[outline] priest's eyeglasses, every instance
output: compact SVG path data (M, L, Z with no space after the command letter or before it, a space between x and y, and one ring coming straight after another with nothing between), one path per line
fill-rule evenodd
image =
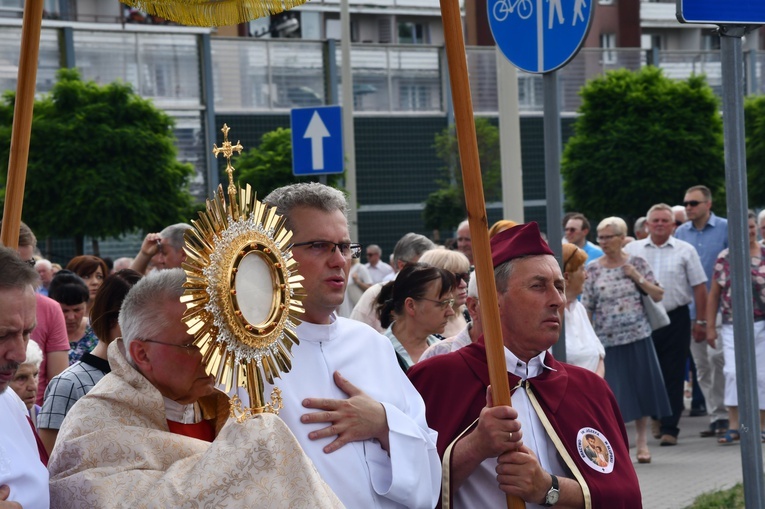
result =
M339 248L341 253L345 258L352 259L359 258L362 250L362 244L343 242L339 243L323 240L318 240L316 241L304 242L293 244L293 248L297 247L308 246L310 252L316 256L325 256L335 252Z
M450 307L453 307L455 303L455 299L451 298L442 300L436 300L422 297L416 300L423 300L435 303L439 309L444 310Z
M154 343L184 349L185 352L190 355L199 351L199 347L191 343L185 344L177 344L155 340L149 339L143 339L137 338L140 340L147 343Z

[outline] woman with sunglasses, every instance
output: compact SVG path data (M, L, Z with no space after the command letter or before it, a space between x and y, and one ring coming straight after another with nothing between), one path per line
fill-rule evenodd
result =
M467 290L470 277L470 263L468 259L462 252L444 249L434 249L425 252L418 261L453 273L456 280L456 286L454 290L454 302L453 309L454 313L450 318L443 332L443 337L454 337L465 329L470 318L465 307L467 299Z
M585 269L585 263L588 257L586 253L575 245L570 243L563 243L563 249L564 271L566 303L565 314L565 333L566 361L570 364L576 365L594 372L603 378L605 373L604 361L605 351L603 346L592 327L584 307L577 298L582 292L587 275Z
M421 263L416 263L408 266L399 273L396 279L383 286L377 298L376 307L382 326L386 328L384 334L391 340L401 367L405 372L418 361L427 347L441 340L436 334L442 334L449 320L454 314L454 294L456 282L452 273L442 269Z

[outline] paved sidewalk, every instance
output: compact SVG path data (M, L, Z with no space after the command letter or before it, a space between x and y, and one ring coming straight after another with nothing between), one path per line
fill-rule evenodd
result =
M700 438L699 433L709 425L709 417L691 417L683 416L679 426L681 430L677 445L661 447L658 440L649 437L649 446L653 461L649 464L638 464L635 459L636 448L629 449L640 481L644 509L684 509L691 505L697 496L703 493L729 488L742 481L741 449L739 444L729 445L719 445L715 438ZM631 441L635 438L634 424L630 424L627 429Z

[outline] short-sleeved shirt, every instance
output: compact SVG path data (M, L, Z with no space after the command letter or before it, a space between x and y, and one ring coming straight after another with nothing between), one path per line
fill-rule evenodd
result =
M596 334L605 347L619 346L635 342L650 336L652 330L641 301L640 294L634 281L625 275L622 266L615 268L607 268L597 262L586 266L587 278L585 282L582 303L593 318L593 327ZM652 269L645 259L630 255L626 263L633 265L637 271L651 283L656 283Z
M658 245L653 242L650 237L629 243L624 249L627 253L642 257L650 264L656 278L665 290L661 303L668 312L680 307L690 304L694 299L693 287L707 282L707 277L695 248L689 243L670 236L664 244Z
M45 393L43 405L37 417L37 425L39 429L60 429L65 416L76 402L93 388L104 376L110 372L109 362L89 353L85 353L80 360L52 379Z
M77 342L69 343L70 347L69 356L69 364L70 366L80 360L85 353L90 353L95 347L98 341L98 339L89 324L86 327L84 334Z
M59 304L55 301L38 293L35 295L37 306L36 311L37 325L31 334L31 338L39 345L43 353L43 359L39 370L37 404L41 405L43 401L43 396L49 381L47 375L47 358L49 353L61 351L68 352L70 349L64 316Z
M713 280L716 281L721 288L720 301L720 306L722 314L722 319L724 324L732 324L732 293L733 285L730 278L731 273L729 255L729 249L725 249L720 254L714 267ZM750 268L751 272L754 321L760 321L765 320L765 247L760 247L760 257L752 257Z

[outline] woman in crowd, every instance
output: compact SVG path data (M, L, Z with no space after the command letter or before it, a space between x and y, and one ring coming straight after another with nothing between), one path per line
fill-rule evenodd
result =
M585 263L588 255L574 244L564 243L562 250L564 265L565 292L567 302L565 312L565 333L566 361L594 372L603 377L605 373L604 361L605 351L603 346L594 331L583 305L579 302L578 297L582 292L586 278Z
M600 222L597 228L597 239L605 255L586 266L586 279L582 302L592 321L595 332L605 348L605 378L616 398L625 422L635 421L637 434L637 458L639 463L650 463L651 457L647 444L647 429L650 416L660 418L671 413L663 379L651 336L652 330L641 300L641 291L657 302L663 298L663 289L657 284L650 266L644 259L627 254L622 248L622 243L627 231L626 223L619 217L609 217Z
M729 249L724 249L719 255L716 261L707 302L707 341L718 340L714 317L720 308L722 315L722 325L720 333L725 363L724 367L725 385L724 402L728 410L729 418L729 427L725 434L717 439L720 444L730 444L740 440L735 355L732 313L732 288ZM755 213L749 210L748 224L749 230L749 246L754 322L754 344L756 359L758 397L759 401L761 430L765 428L765 372L765 248L757 242L757 226ZM760 438L765 442L765 430Z
M90 314L90 322L98 342L92 352L84 353L80 360L52 379L45 392L44 402L39 415L38 426L39 434L49 454L52 450L61 425L65 416L77 400L89 392L101 378L110 372L107 354L108 345L121 335L118 319L119 312L122 302L129 291L141 277L138 272L128 269L124 269L106 278L96 295Z
M450 318L442 334L445 337L453 337L465 329L470 318L466 311L465 306L467 298L467 289L470 278L470 263L468 259L462 252L443 249L434 249L425 252L420 258L418 262L423 263L451 272L456 279L457 285L454 290L454 302L453 309L454 313Z
M85 255L72 258L65 268L71 271L78 275L86 284L89 290L89 299L87 307L87 312L89 312L96 294L104 279L110 273L104 260L95 256Z
M49 289L49 297L59 303L64 315L67 333L70 345L69 360L70 366L79 360L84 353L92 351L96 345L97 339L92 329L89 325L86 315L86 311L90 296L89 290L85 283L79 276L68 270L62 270L57 273L52 280Z
M405 372L418 361L423 352L431 345L441 340L434 334L442 334L449 320L454 314L454 294L456 282L452 272L421 263L416 263L408 266L399 273L396 279L383 286L376 300L376 307L382 326L387 328L384 333L391 341L395 349L400 365Z
M28 341L26 351L26 360L17 369L12 380L9 385L23 401L28 410L33 426L37 427L37 418L40 408L35 402L37 398L38 388L38 376L43 358L43 353L39 346L33 341Z

